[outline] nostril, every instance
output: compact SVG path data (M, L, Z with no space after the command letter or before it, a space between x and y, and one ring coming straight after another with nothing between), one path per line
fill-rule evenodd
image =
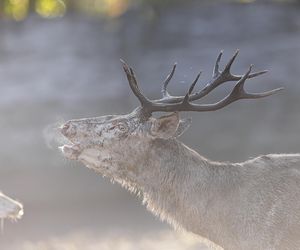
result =
M61 128L61 132L64 134L66 134L67 130L70 128L70 124L68 123L64 124Z
M63 125L62 129L65 130L67 130L70 126L70 124L66 124L64 125Z

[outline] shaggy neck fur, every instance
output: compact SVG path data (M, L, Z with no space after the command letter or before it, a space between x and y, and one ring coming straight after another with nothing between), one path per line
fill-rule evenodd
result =
M127 161L129 171L126 176L128 182L121 183L128 188L137 190L143 197L143 201L149 210L162 219L173 225L176 229L182 227L187 230L202 236L208 238L216 243L223 243L224 239L223 235L224 233L221 228L223 220L221 210L225 207L220 205L225 198L231 195L231 190L232 184L226 181L236 179L225 175L236 175L237 171L232 166L227 164L226 169L219 163L209 161L197 153L180 142L174 139L169 140L155 139L150 142L146 147L135 147L139 152L129 150Z

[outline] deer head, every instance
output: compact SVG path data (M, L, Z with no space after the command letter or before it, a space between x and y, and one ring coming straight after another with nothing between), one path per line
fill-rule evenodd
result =
M267 73L263 71L251 73L252 64L244 75L233 75L230 71L232 65L238 54L238 50L233 56L226 65L223 71L219 71L219 64L223 52L221 51L217 58L213 72L212 80L201 90L194 93L193 91L201 73L199 73L184 96L173 96L168 93L167 87L174 74L176 67L176 63L173 67L171 72L162 85L162 99L150 100L142 94L138 85L133 69L129 67L126 63L122 61L124 70L126 74L131 90L138 99L141 105L132 112L125 115L112 115L86 119L70 120L61 127L61 133L70 141L70 145L66 145L61 148L63 153L67 158L78 160L99 172L112 178L123 180L128 177L129 173L136 175L140 171L134 166L141 165L147 156L147 151L153 141L160 140L166 141L173 140L184 132L189 126L192 121L188 119L184 120L179 118L178 112L183 111L194 111L201 112L218 110L240 99L254 99L261 98L275 94L283 88L281 88L261 93L247 93L244 89L245 80ZM231 81L238 81L230 93L230 94L220 101L213 104L196 104L192 102L200 99L222 84ZM165 112L169 114L156 118L152 117L153 112Z

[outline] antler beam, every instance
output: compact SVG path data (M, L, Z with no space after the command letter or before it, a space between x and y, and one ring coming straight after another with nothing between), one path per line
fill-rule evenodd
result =
M231 67L237 56L239 52L239 50L238 49L226 65L223 71L219 71L219 65L221 58L223 54L223 51L220 52L216 60L213 71L212 80L201 90L191 95L189 100L192 101L197 100L207 95L213 90L217 87L226 82L235 81L241 80L240 79L244 76L240 75L233 75L231 72ZM169 96L171 95L165 96L163 94L163 98L158 100L155 100L155 102L162 103L176 103L181 100L183 100L184 96ZM176 67L176 63L173 67L171 74L169 75L163 84L163 90L167 93L166 89L169 82L174 74ZM248 78L253 78L260 75L267 73L267 70L263 70L265 71L256 72L249 75ZM199 74L201 74L201 72L197 75L196 79L199 78Z
M133 69L128 66L125 62L121 60L123 64L123 68L126 74L131 89L141 103L143 113L149 116L154 112L158 112L193 111L203 112L206 111L214 111L222 108L240 99L257 99L272 95L282 90L283 88L274 89L270 91L259 93L247 93L244 88L245 81L250 78L254 78L267 72L268 71L262 71L251 73L253 65L250 66L247 72L243 75L233 75L231 72L231 67L239 52L238 49L226 65L223 71L219 71L219 64L224 51L220 52L217 58L214 66L212 80L202 89L194 94L192 93L197 82L200 77L201 71L196 77L185 96L172 96L167 92L167 87L175 72L176 68L176 64L174 64L172 70L163 83L161 93L162 91L162 99L150 100L142 94L139 88ZM198 100L207 95L217 87L226 82L230 82L231 81L237 81L237 82L230 94L223 99L216 103L210 104L196 104L190 102Z

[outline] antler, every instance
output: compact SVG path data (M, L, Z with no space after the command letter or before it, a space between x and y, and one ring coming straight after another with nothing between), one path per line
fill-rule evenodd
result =
M251 72L253 65L250 66L247 72L243 75L233 75L230 71L232 65L237 56L239 51L237 50L233 56L226 65L223 71L219 71L219 65L223 52L222 50L217 57L213 72L212 80L201 90L193 94L192 93L197 82L201 74L201 71L196 77L185 96L172 96L167 92L167 87L174 74L176 67L175 63L172 70L163 83L161 93L162 91L162 98L157 100L150 100L142 94L139 88L133 69L128 66L125 62L121 60L123 64L123 68L126 74L131 88L133 92L140 101L142 108L141 110L145 116L151 116L151 113L159 111L163 112L186 111L196 111L200 112L209 111L214 111L223 108L231 103L241 99L257 99L272 95L282 90L283 88L274 89L270 91L259 93L247 93L244 88L244 85L246 80L266 73L268 71L263 71L252 73ZM216 103L210 104L196 104L190 102L198 100L207 95L217 87L224 83L230 81L237 81L237 82L230 94L223 99Z

